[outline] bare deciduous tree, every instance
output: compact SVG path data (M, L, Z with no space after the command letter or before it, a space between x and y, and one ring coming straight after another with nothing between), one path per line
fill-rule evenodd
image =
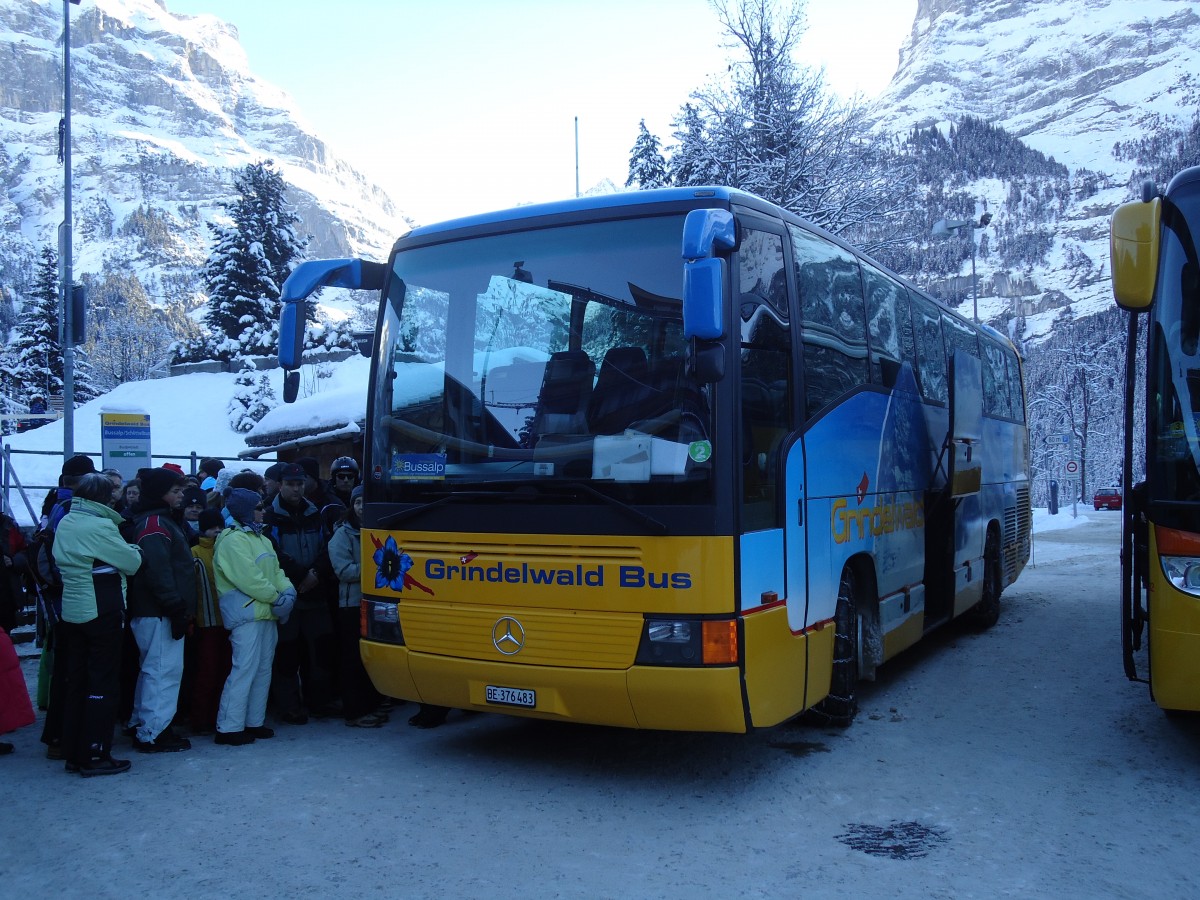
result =
M856 98L845 102L827 89L822 71L800 66L795 60L796 46L805 26L802 0L710 0L734 51L726 76L696 91L678 118L669 169L676 184L724 183L750 191L797 213L831 231L857 240L868 252L912 238L908 217L915 199L912 164L888 142L874 139L868 132L864 105Z

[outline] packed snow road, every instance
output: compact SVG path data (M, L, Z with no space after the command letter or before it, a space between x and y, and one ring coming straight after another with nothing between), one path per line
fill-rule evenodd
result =
M444 727L424 732L404 725L414 707L400 706L382 730L349 729L338 720L279 727L276 738L246 747L224 747L199 738L190 752L140 757L119 737L117 752L134 760L130 774L84 781L43 758L36 725L10 736L18 751L1 759L0 884L6 897L136 896L674 897L728 895L752 897L1183 897L1200 895L1195 848L1200 821L1200 725L1163 716L1142 686L1124 679L1118 646L1117 569L1119 513L1088 513L1086 522L1037 534L1034 563L1005 594L1001 623L982 635L952 627L882 668L878 682L863 686L860 719L846 731L790 724L744 736L644 733L452 713Z

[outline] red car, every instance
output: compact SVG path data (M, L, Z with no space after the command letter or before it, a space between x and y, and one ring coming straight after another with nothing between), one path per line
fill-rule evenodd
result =
M1094 509L1098 511L1102 509L1121 510L1122 506L1122 496L1119 488L1100 488L1095 494L1093 499Z

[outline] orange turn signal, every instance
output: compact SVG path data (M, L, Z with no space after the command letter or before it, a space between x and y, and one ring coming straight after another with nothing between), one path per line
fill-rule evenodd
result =
M737 621L733 619L727 620L703 620L703 663L707 665L738 663Z

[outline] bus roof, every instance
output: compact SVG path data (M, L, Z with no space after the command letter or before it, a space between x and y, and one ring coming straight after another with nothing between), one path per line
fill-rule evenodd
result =
M397 240L395 248L438 242L455 232L488 232L498 227L535 223L549 225L556 219L569 219L592 213L618 212L634 207L661 206L664 212L693 208L738 204L798 225L815 232L871 264L884 270L933 302L941 309L971 325L1015 350L1013 343L1006 335L983 323L974 323L957 311L836 235L808 220L754 194L727 186L710 185L626 191L516 207L452 219L412 229Z
M637 206L692 207L725 206L734 201L769 209L780 215L787 213L757 196L733 188L721 186L701 186L628 191L612 194L597 195L523 206L462 217L415 228L400 237L397 243L423 243L425 239L436 238L455 231L485 230L498 225L514 225L540 219L573 218L581 214L621 210Z
M1182 170L1175 175L1170 181L1166 191L1166 195L1170 196L1181 189L1200 180L1200 166L1193 166Z

